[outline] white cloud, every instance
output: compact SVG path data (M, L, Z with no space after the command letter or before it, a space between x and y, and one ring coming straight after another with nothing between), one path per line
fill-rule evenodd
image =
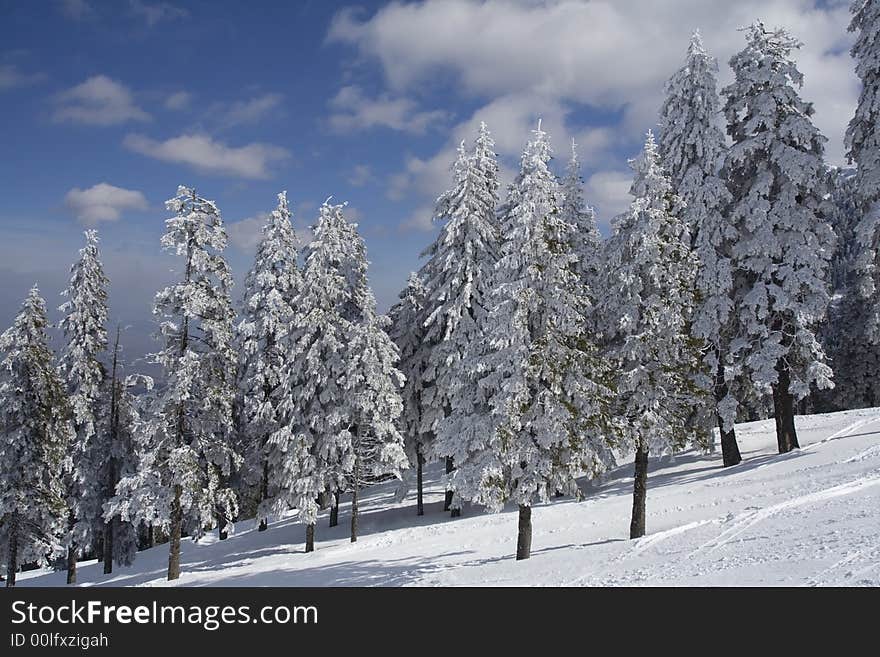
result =
M187 165L204 172L226 175L250 179L261 179L270 177L270 167L289 158L290 154L286 149L273 145L261 143L253 143L239 147L232 147L202 134L186 134L160 142L138 134L128 134L123 141L124 146L130 150L159 160Z
M103 182L86 189L74 188L65 195L65 204L71 211L83 224L92 226L104 221L117 221L125 210L143 210L148 208L148 203L142 192L118 187Z
M433 210L431 206L423 205L418 207L405 219L400 223L400 229L405 232L410 231L415 231L430 232L435 228L435 224L433 220Z
M596 211L598 221L603 233L608 234L611 220L626 209L632 200L629 192L633 177L632 171L599 171L588 177L585 183L585 196Z
M259 244L262 234L262 229L266 223L269 213L265 212L239 221L228 223L226 229L229 243L241 251L248 253L254 252Z
M181 110L187 108L190 104L193 98L192 94L186 91L179 91L169 95L164 102L164 106L168 109L175 110Z
M85 0L60 0L59 4L61 11L65 16L74 20L81 20L94 13L94 8Z
M45 75L41 73L28 74L24 73L14 64L0 64L0 91L33 84L37 83L45 79Z
M360 87L353 85L343 87L328 103L333 112L327 122L329 129L336 133L347 133L379 127L384 127L399 131L416 134L422 134L435 125L444 122L447 118L447 112L439 110L418 111L416 101L403 97L394 97L384 94L374 98L368 98Z
M132 93L127 87L103 75L97 75L70 89L59 94L55 99L57 106L53 114L54 121L69 122L103 126L119 124L129 121L148 121L151 117L135 104Z
M244 101L238 101L233 103L225 110L218 109L222 114L221 124L225 127L256 123L272 113L280 106L283 98L279 93L269 93Z
M348 177L347 180L349 184L355 187L362 187L373 180L374 177L370 166L365 164L359 164L354 166L351 173Z
M152 27L163 20L173 20L187 17L189 14L188 10L163 2L152 4L147 3L140 0L129 0L129 9L131 14L137 18L145 21L148 27Z

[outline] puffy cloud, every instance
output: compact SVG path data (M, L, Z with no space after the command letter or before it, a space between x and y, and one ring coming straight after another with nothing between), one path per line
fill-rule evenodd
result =
M328 129L336 133L347 133L379 127L383 127L414 134L422 134L436 124L445 122L448 115L442 110L418 111L416 101L403 97L393 97L385 93L375 98L368 98L360 87L353 85L342 87L329 103L332 113L327 122Z
M261 143L253 143L239 147L231 147L204 134L186 134L163 141L157 141L139 134L130 134L125 137L123 144L130 150L159 160L187 165L204 172L251 179L261 179L270 177L270 167L289 158L291 154L286 149L273 145Z
M279 94L269 93L244 101L236 101L224 109L220 105L217 109L221 116L220 123L225 127L256 123L263 119L279 108L284 98Z
M142 192L118 187L103 182L86 189L73 188L65 196L65 204L77 218L85 225L93 226L103 221L117 221L125 210L142 210L147 209L148 203Z
M30 74L24 73L14 64L0 64L0 92L17 87L26 86L37 83L45 79L45 75L41 73L36 73Z
M354 166L351 173L348 177L347 180L349 184L355 187L362 187L373 180L373 174L370 166L365 164L359 164Z
M192 94L186 91L179 91L169 95L164 102L164 106L168 109L175 110L181 110L187 108L190 104L193 98Z
M163 2L152 4L138 0L129 0L129 8L131 15L141 20L145 21L148 27L152 27L160 22L164 20L175 20L189 16L188 10Z
M97 75L70 89L59 94L55 99L57 106L53 114L54 121L69 122L103 126L119 124L131 121L148 121L151 117L135 104L132 94L128 88L104 75Z

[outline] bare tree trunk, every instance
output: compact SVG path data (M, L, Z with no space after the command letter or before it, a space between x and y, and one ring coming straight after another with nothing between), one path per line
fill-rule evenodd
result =
M519 509L518 536L517 545L516 560L522 560L530 558L531 542L532 538L531 507L520 504Z
M171 511L171 526L169 556L167 578L169 581L178 579L180 576L180 552L182 529L182 515L181 498L182 490L180 485L175 485L174 489L175 493Z
M103 563L103 570L104 574L111 574L113 567L113 547L114 543L113 520L107 521L104 526Z
M228 530L227 532L228 521L224 510L220 510L218 513L218 532L219 540L226 540L228 537Z
M724 424L720 414L717 414L717 418L720 435L723 467L727 467L739 464L742 460L738 446L735 433L733 426L729 431L725 431ZM727 397L729 390L727 382L724 375L723 356L719 349L716 353L718 364L714 389L716 402L716 407Z
M417 451L417 516L424 516L423 491L423 470L424 458L419 448Z
M634 490L630 535L631 539L642 537L645 533L646 498L648 465L648 448L641 439L637 448L635 459Z
M443 510L445 511L449 511L451 506L453 496L453 492L451 490L447 490L445 494L445 498ZM454 469L454 463L452 457L446 457L445 462L445 470L446 474L452 473Z
M6 587L14 587L16 582L16 574L18 566L18 518L16 513L13 513L10 522L7 550L7 570Z
M351 532L350 541L353 543L357 541L358 529L358 512L359 514L358 497L359 493L361 457L360 453L361 431L360 424L357 429L357 440L355 454L351 511Z
M77 547L76 543L72 535L72 531L75 524L75 517L72 508L69 512L68 521L68 526L71 532L70 543L67 550L67 579L66 581L68 585L76 584L77 578L77 561L76 557Z
M315 527L315 523L309 523L306 528L306 534L305 553L313 552L315 548L314 543Z
M268 497L268 463L264 458L263 465L263 469L261 479L260 502L264 502ZM268 520L265 516L260 518L258 531L266 531L268 524Z
M790 382L790 374L788 365L784 359L780 359L777 364L778 382L773 388L774 411L777 435L778 450L781 455L799 447L794 420L794 400L789 390Z
M333 498L334 502L331 507L329 517L329 527L334 527L338 525L338 514L339 508L340 494L337 489L333 494Z

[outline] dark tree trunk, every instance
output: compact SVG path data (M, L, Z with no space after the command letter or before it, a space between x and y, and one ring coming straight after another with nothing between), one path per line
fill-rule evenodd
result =
M531 506L519 505L519 511L518 534L516 560L522 560L530 558L532 534L531 515Z
M113 567L113 550L114 540L113 521L112 519L104 524L104 537L103 552L104 556L103 561L103 570L104 574L111 574Z
M360 479L360 428L358 428L358 445L355 451L355 457L353 479L353 484L351 510L351 532L350 541L353 543L357 541L358 533L358 516L359 512L358 503L358 499Z
M421 450L417 450L417 516L424 516L423 491L423 470L424 458L422 455Z
M18 558L18 524L17 517L14 513L10 521L10 525L8 537L7 554L7 570L6 587L14 587L16 582L16 574L18 566L17 560Z
M220 510L218 513L218 530L219 540L226 540L228 537L228 530L227 532L228 521L224 510Z
M260 497L260 501L263 502L268 498L268 463L264 459L263 466L263 470L261 480ZM266 531L268 524L268 520L265 516L260 518L258 531Z
M451 506L453 496L453 492L451 490L447 490L445 494L444 508L442 509L445 511L449 511ZM454 469L454 463L452 457L446 457L445 464L445 470L446 474L452 473Z
M778 450L781 455L799 447L796 432L794 418L794 400L789 390L790 382L790 374L788 366L784 359L780 359L776 367L778 375L778 382L773 388L774 413L777 434Z
M646 498L648 467L648 448L640 441L636 451L635 464L633 503L630 533L630 538L632 539L641 537L645 535Z
M171 525L170 540L169 557L167 577L169 581L178 579L180 576L180 552L183 517L181 503L181 497L182 491L181 486L175 485L175 494L171 510Z
M77 578L77 560L76 558L77 546L71 534L70 543L67 552L67 584L69 585L76 584ZM68 525L72 533L72 531L75 524L75 519L73 510L69 510Z
M155 546L155 532L152 524L148 524L148 539L147 543L149 549Z
M717 418L720 435L723 467L727 467L739 464L742 460L738 446L735 433L733 426L729 431L725 431L723 422L719 413ZM716 352L718 363L718 369L716 373L715 390L715 397L718 405L727 397L729 390L724 374L723 357L720 352Z
M334 502L331 508L329 516L329 526L334 527L338 525L338 514L339 508L340 494L338 490L333 493Z
M314 544L315 530L315 523L309 523L306 528L306 532L305 553L313 552L315 548Z

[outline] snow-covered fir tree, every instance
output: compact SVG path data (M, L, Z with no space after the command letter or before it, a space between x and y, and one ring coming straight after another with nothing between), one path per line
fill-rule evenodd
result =
M854 184L854 196L859 216L856 232L860 252L855 264L857 275L857 291L865 305L866 335L875 343L880 343L880 263L877 258L880 253L880 0L855 0L850 7L853 15L849 30L856 33L856 40L850 52L856 61L856 73L862 84L856 111L848 126L845 138L848 159L858 167Z
M728 213L737 234L731 252L733 278L735 337L730 350L756 391L773 394L779 452L786 452L798 446L794 418L794 402L808 395L812 384L820 388L832 387L832 373L815 332L826 311L829 298L825 276L834 245L834 235L823 213L824 181L823 146L825 139L812 123L813 106L801 99L796 89L804 81L791 55L801 44L783 29L768 31L760 21L747 29L747 46L729 60L736 79L722 92L726 99L724 111L733 142L725 161L724 172L733 197Z
M424 331L426 292L419 276L414 272L409 275L406 288L399 294L399 300L389 311L390 321L389 334L398 348L400 360L398 366L406 379L401 392L403 408L399 423L403 434L408 458L415 467L407 472L416 476L417 504L417 515L424 515L423 492L423 467L427 457L431 453L432 433L425 430L422 420L422 388L425 371L428 366L429 350L425 348ZM411 476L406 476L402 481L397 498L402 499L409 489Z
M105 380L97 433L100 439L93 442L84 456L91 465L94 475L94 481L105 482L103 486L93 486L91 490L84 491L82 505L87 511L86 516L98 518L100 524L103 570L105 574L111 573L113 564L126 565L133 563L137 549L137 524L121 519L118 514L106 511L111 507L116 487L121 479L135 474L139 463L135 449L135 435L139 428L141 420L131 388L142 385L152 388L152 378L140 375L123 376L120 338L121 328L117 327L109 373Z
M578 255L572 248L574 234L578 227L563 220L559 209L563 197L549 165L552 156L549 141L539 124L523 153L516 184L518 202L510 206L506 224L510 231L501 253L484 343L485 358L474 398L492 412L483 418L457 420L454 414L439 424L441 435L447 435L447 451L455 458L456 468L449 480L457 496L497 511L509 502L519 505L518 560L530 557L532 504L558 493L578 495L576 476L599 472L612 461L609 439L610 372L599 353L585 318L591 307L590 293L578 274ZM454 404L464 404L465 385L450 382Z
M313 551L319 496L329 496L335 508L339 494L349 489L357 460L356 443L358 432L389 443L389 455L396 450L390 445L396 441L399 458L406 461L402 439L393 425L400 412L400 392L395 390L393 401L384 396L400 374L392 365L390 353L396 362L396 350L375 316L375 301L367 283L365 246L354 225L347 222L343 213L344 205L330 205L329 200L322 205L313 240L307 247L296 314L288 342L286 399L280 404L285 419L269 439L269 501L266 506L275 515L295 507L306 526L306 551ZM374 373L381 368L390 381L372 380L364 384L366 362ZM386 416L377 419L365 404L372 398ZM363 353L364 349L379 349L381 343L380 361L373 362ZM388 474L397 474L392 466Z
M601 246L601 236L598 229L594 210L584 200L580 161L578 157L576 143L572 139L571 156L567 165L565 174L560 183L561 200L560 211L562 221L575 227L572 248L578 258L577 269L585 285L594 287L600 266Z
M482 374L482 339L488 327L488 299L491 292L495 265L499 257L500 238L496 210L498 198L497 162L491 137L485 124L481 125L474 152L470 154L461 142L453 169L454 186L437 199L434 219L445 222L437 238L423 254L429 258L419 273L426 290L426 312L424 341L429 350L428 365L424 373L422 389L422 431L435 433L434 455L447 459L447 474L451 471L455 453L463 453L461 445L471 440L484 441L489 411L485 396L478 390L477 383ZM449 488L445 508L451 507L455 516L461 511L459 501L454 498Z
M698 263L691 249L688 227L682 215L682 204L661 164L660 155L652 133L648 132L644 150L632 164L635 174L630 192L634 199L628 210L615 219L613 235L607 245L604 298L599 312L607 324L607 350L617 372L617 411L625 426L625 446L635 451L634 495L630 535L634 539L645 534L645 508L649 453L671 452L693 442L706 444L709 437L690 425L691 408L703 403L704 389L694 383L701 366L703 342L689 334L689 319L695 304L694 279Z
M68 446L73 440L72 414L63 385L56 371L46 332L47 321L44 301L35 285L30 291L12 326L0 335L0 492L0 562L6 565L6 587L15 586L17 569L24 563L45 564L49 558L61 553L65 547L59 539L66 530L68 514L62 477L62 468Z
M245 463L241 474L246 491L255 491L255 501L258 506L268 499L269 472L267 445L269 436L278 429L282 416L279 406L289 393L285 387L290 381L285 375L287 336L294 318L294 306L302 282L297 262L297 240L291 221L286 191L278 195L278 208L272 212L263 228L254 263L246 278L242 319L239 327L242 406L241 431L243 435L242 454ZM259 517L259 531L265 530L268 524L264 508Z
M184 531L197 540L209 528L233 518L237 512L236 497L225 481L242 460L231 447L232 411L237 356L233 347L234 313L230 299L231 275L222 253L228 241L217 204L198 195L195 190L180 186L177 195L165 203L168 210L176 215L166 220L166 231L161 241L164 248L183 258L183 279L157 293L153 313L161 318L160 331L165 347L153 357L163 367L164 383L151 417L143 428L150 444L143 446L138 471L120 482L110 511L129 521L143 521L160 527L170 535L168 580L177 579L180 573L180 541Z
M354 433L352 448L354 459L349 488L352 492L351 521L351 542L357 541L359 489L365 484L374 482L387 475L400 478L403 471L409 468L410 462L406 454L404 440L397 427L397 421L403 409L403 402L400 393L405 378L396 367L399 357L397 347L385 331L389 322L388 318L376 314L373 293L365 286L361 316L355 324L349 347L351 354L349 359L347 376ZM361 283L366 286L366 279Z
M716 82L717 62L705 50L699 32L693 32L684 64L667 82L659 122L661 129L659 144L663 168L670 177L673 189L684 203L680 216L688 227L692 246L699 263L696 284L700 299L694 310L692 333L706 342L705 362L707 371L714 380L709 384L713 394L704 396L712 413L717 419L721 440L723 466L737 465L741 460L734 429L737 404L731 389L733 382L728 379L733 369L726 367L731 337L732 277L730 254L736 233L724 213L731 196L718 174L726 148L724 134L718 124L720 105Z
M66 485L69 509L69 526L67 564L67 584L75 584L77 556L84 550L88 551L96 549L104 534L101 505L113 495L116 481L108 481L103 465L104 445L108 437L99 431L97 418L105 387L106 372L102 360L107 349L107 280L99 255L97 231L85 231L86 245L79 252L80 257L72 266L68 286L62 293L68 300L58 308L64 315L59 324L66 341L58 365L71 404L76 439L70 443L67 462Z

